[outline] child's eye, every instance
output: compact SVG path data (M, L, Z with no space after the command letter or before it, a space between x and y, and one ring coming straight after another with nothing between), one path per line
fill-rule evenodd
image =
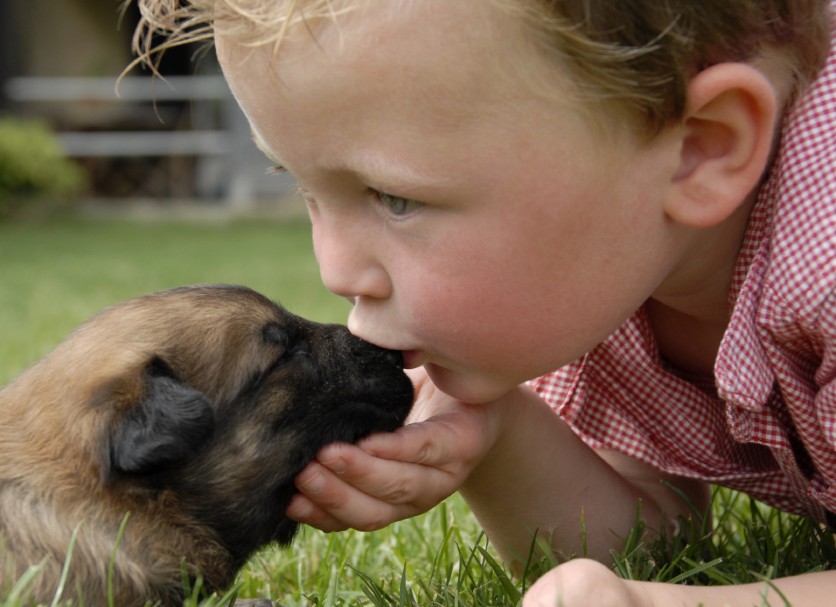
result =
M422 203L417 201L393 195L388 194L384 192L376 191L375 193L379 205L389 213L395 216L404 216L422 207Z

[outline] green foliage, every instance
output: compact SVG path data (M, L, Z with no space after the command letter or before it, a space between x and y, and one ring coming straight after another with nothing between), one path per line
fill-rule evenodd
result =
M80 192L85 183L85 175L79 166L63 155L57 140L47 125L34 121L25 121L8 117L0 117L0 219L5 219L31 206L65 201Z
M836 568L836 543L833 532L807 518L788 514L769 507L740 493L718 487L714 492L710 517L695 511L690 519L681 521L676 533L668 533L649 540L644 523L637 523L625 540L623 550L613 553L616 572L623 578L700 585L721 585L749 583Z
M183 607L225 607L235 597L268 597L285 607L517 607L528 583L514 577L498 559L463 501L455 495L428 513L372 533L346 532L330 535L306 527L290 549L264 548L242 571L234 588L220 596L204 597L199 584L189 590ZM712 514L717 521L711 530L703 517L684 522L676 533L649 540L643 523L637 523L621 550L613 552L614 570L622 578L697 585L718 585L764 582L764 597L761 607L792 607L768 582L774 578L836 568L836 550L832 533L801 517L783 514L735 492L718 489ZM20 599L32 577L24 575L7 597L0 597L0 607L24 607ZM531 570L543 572L559 563L550 555L531 565Z
M289 222L241 221L229 223L194 224L183 222L53 221L0 224L0 255L3 281L0 290L0 386L50 350L76 326L101 309L126 298L161 289L195 283L226 283L247 285L280 302L294 312L320 322L345 322L349 307L347 301L328 292L321 283L312 248L309 224L304 220Z

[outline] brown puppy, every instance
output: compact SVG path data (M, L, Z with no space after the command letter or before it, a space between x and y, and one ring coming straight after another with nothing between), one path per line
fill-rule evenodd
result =
M344 327L307 322L247 288L225 287L185 287L150 295L114 306L86 322L45 358L0 393L0 592L5 593L29 567L46 559L31 588L34 600L50 603L54 597L74 530L79 528L63 598L95 605L106 603L110 563L125 514L130 513L112 568L112 593L115 605L141 605L148 600L174 606L184 600L184 570L193 582L200 575L208 591L224 590L253 551L269 542L289 543L297 526L283 514L294 491L293 478L326 442L356 440L374 431L392 431L403 423L412 402L412 385L402 370L400 354L379 349L350 335Z

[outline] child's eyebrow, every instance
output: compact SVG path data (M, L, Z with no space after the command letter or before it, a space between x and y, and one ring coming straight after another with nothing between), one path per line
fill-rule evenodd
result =
M436 175L427 175L416 171L408 164L402 164L394 161L390 156L373 152L360 154L347 167L345 159L324 157L323 161L328 169L341 172L348 170L366 182L387 191L397 191L400 195L409 196L414 190L416 196L426 196L436 192L445 192L452 186L448 179L440 178ZM251 127L250 136L256 147L275 165L267 170L269 174L290 172L284 163L266 143L255 129Z
M371 152L357 154L353 160L354 167L353 172L362 178L366 182L385 191L393 191L401 195L406 196L413 194L417 196L428 196L434 193L447 191L451 186L450 180L435 174L428 174L415 168L410 162L401 162L395 157L385 154Z

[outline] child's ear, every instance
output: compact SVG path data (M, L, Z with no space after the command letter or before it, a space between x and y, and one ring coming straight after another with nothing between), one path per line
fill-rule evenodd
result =
M769 161L779 108L777 93L764 74L752 66L742 63L725 63L712 66L697 74L689 84L686 112L681 125L681 158L674 179L674 193L667 201L665 212L677 223L694 227L710 227L723 221L739 207L758 184Z

